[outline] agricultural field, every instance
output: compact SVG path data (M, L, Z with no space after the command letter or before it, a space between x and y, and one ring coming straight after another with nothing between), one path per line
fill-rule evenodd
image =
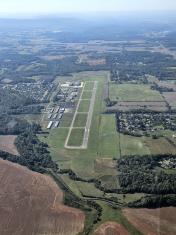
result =
M105 223L100 226L95 230L94 235L118 235L116 234L130 235L128 231L120 224L113 222L107 222Z
M16 155L20 155L19 154L16 147L14 143L17 136L13 135L2 135L4 136L0 136L0 150L5 151L12 154Z
M175 228L176 220L176 208L174 207L164 207L166 208L150 209L124 209L123 212L126 217L129 221L131 223L143 234L154 234L158 235L175 234L176 232L176 226Z
M150 101L163 101L163 99L161 95L158 91L154 90L151 89L150 85L138 84L116 84L112 83L108 86L110 86L109 91L110 89L110 98L111 100L124 101L141 101L145 102Z
M176 92L163 92L163 95L166 101L168 102L169 106L174 107L175 109L176 105Z
M80 210L69 207L63 205L63 193L53 179L48 176L33 172L24 167L18 165L7 161L0 160L0 192L1 196L0 207L1 208L0 213L1 218L0 229L0 234L7 235L13 234L24 235L52 234L74 235L83 231L84 228L85 214ZM6 221L10 221L6 227Z

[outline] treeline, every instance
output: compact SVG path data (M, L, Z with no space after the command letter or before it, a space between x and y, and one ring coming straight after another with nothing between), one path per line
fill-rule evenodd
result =
M163 80L170 77L171 78L176 76L176 71L170 69L170 70L167 68L171 67L175 67L176 65L175 61L172 56L166 55L159 53L152 53L149 51L135 52L125 51L124 49L123 53L113 54L114 55L110 54L106 57L107 64L111 69L110 68L111 76L111 80L120 82L123 81L140 80L145 83L147 83L147 80L145 76L146 74L150 74L159 78Z
M149 208L158 208L163 207L176 206L176 194L170 194L168 195L154 195L142 197L142 198L136 201L128 203L128 207L139 208L144 208L142 207Z
M11 154L1 151L0 152L0 158L14 162L27 167L31 170L41 173L46 173L48 169L53 169L51 170L56 171L58 170L58 166L52 159L47 149L48 146L40 141L37 136L37 133L40 129L39 125L33 124L27 127L25 131L18 135L18 136L15 141L15 144L20 155L21 156L15 156Z
M47 144L41 142L38 138L36 132L36 128L35 130L31 124L31 128L22 133L16 138L15 143L16 146L18 151L21 156L21 158L23 158L26 160L28 168L34 171L42 173L47 172L47 169L53 169L51 170L56 171L58 170L58 166L52 159L47 149Z
M142 157L140 156L136 156L124 157L118 160L117 168L120 173L119 177L119 181L120 185L123 190L124 193L136 193L159 194L175 194L176 192L176 174L167 174L162 170L158 168L161 167L159 162L163 160L167 160L175 157L171 155L163 155L151 156L147 155Z
M17 109L22 109L23 107L34 103L34 102L31 98L21 95L14 91L9 91L1 89L0 90L0 112L1 114L4 113L12 112Z
M32 128L31 125L26 120L14 117L9 116L11 115L3 114L5 115L0 115L0 135L18 135L24 132L25 131L30 130L31 128L35 131L38 131L40 129L39 125L35 124L32 124Z

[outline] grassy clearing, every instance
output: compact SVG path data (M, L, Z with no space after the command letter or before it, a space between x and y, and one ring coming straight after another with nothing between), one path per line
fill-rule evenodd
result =
M75 123L74 121L74 127L85 127L86 126L87 118L87 114L83 114L79 113L76 115Z
M89 112L90 102L90 100L82 100L80 103L78 110L78 112Z
M101 115L100 119L100 123L99 140L99 144L98 149L99 155L103 156L103 157L107 156L106 157L114 158L112 157L118 157L120 156L119 149L119 136L116 130L115 115L111 114L113 115Z
M92 197L103 197L103 192L96 188L95 188L94 184L87 183L77 182L77 186L82 196L83 195L84 195Z
M81 146L83 142L83 138L85 129L83 128L79 128L81 129L72 129L69 139L68 144L70 146Z
M84 91L82 97L82 99L91 99L92 95L92 91Z
M121 152L122 156L125 155L141 155L150 154L150 151L145 142L146 138L144 137L136 137L120 134L120 140Z
M70 127L73 117L73 113L65 113L63 116L63 117L60 123L60 127Z
M93 91L92 90L94 86L94 82L86 82L85 87L84 89L87 90Z
M101 181L102 185L103 186L108 189L115 189L120 188L119 181L117 176L113 176L113 174L109 174L111 175L104 175L98 179L102 180ZM117 170L116 173L117 175Z
M132 235L141 235L141 233L132 225L131 225L123 214L121 210L121 209L116 208L116 209L111 207L111 206L106 204L106 203L99 201L97 201L101 206L103 209L102 219L100 223L96 224L95 228L96 228L103 223L107 222L108 221L113 221L123 225L129 232Z
M154 90L151 89L149 85L135 84L120 84L118 85L114 84L110 84L110 97L112 100L127 101L163 101L163 99L161 95L158 91Z

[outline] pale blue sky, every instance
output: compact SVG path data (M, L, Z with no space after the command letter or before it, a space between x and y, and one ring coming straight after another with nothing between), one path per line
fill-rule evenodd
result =
M125 11L148 10L176 10L176 0L0 0L0 14L16 14L23 13L23 14L27 13L31 14L32 13L36 14L41 13L49 13L68 12L103 12L114 11L112 12L121 11Z

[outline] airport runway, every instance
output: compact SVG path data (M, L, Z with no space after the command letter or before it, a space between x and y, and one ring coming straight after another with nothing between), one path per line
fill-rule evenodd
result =
M78 114L82 112L78 112L79 106L81 101L85 99L82 99L83 92L85 91L85 83L83 89L81 93L80 98L78 102L74 116L70 127L68 135L65 142L65 148L70 149L87 149L88 145L88 143L90 131L92 119L94 109L94 105L96 97L96 93L98 85L98 82L96 81L94 81L94 87L92 91L92 96L90 100L90 105L88 113L87 120L86 124L83 138L83 142L81 146L69 146L68 143L71 133L72 129L76 129L76 127L74 127L73 128L77 113Z

